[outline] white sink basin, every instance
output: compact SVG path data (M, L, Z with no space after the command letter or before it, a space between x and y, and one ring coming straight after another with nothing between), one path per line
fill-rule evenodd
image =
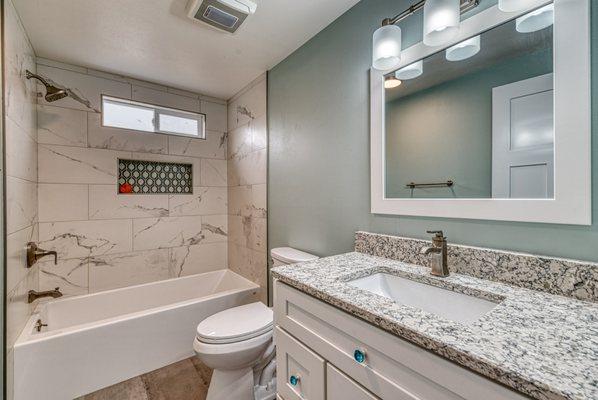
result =
M385 273L379 273L347 282L352 286L391 299L397 303L418 308L456 322L467 324L473 323L494 308L497 304L488 300L482 299L445 289L413 281L408 279Z

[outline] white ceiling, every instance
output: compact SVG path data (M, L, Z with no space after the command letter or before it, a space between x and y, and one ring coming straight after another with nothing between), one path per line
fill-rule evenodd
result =
M13 0L36 52L37 56L82 66L125 75L221 98L228 99L262 73L274 66L360 0L253 0L258 3L257 12L248 18L235 35L218 32L188 19L185 12L186 0Z

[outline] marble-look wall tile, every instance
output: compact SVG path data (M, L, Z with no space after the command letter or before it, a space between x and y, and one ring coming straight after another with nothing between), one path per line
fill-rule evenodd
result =
M101 78L83 73L42 65L38 65L37 71L41 76L58 85L68 88L83 100L88 102L88 106L82 104L72 99L71 96L52 102L51 105L87 111L100 112L101 108L101 94L127 99L131 99L131 85L110 79ZM48 104L43 97L38 99L38 103L46 105Z
M35 81L26 79L26 70L36 73L35 55L24 28L12 3L5 7L4 29L5 39L4 64L5 70L4 77L5 105L6 117L14 122L25 132L34 137L36 129L35 104L37 96Z
M228 134L228 144L227 149L228 153L227 158L229 159L240 160L246 157L252 150L252 133L250 128L250 124L246 124L235 129Z
M133 85L133 90L132 92L133 100L183 110L194 112L200 112L200 101L197 99L166 92L142 86Z
M101 114L87 113L89 134L88 132L89 147L107 149L147 153L168 154L168 136L163 134L157 134L124 129L105 127L101 127Z
M69 296L169 278L175 269L183 275L217 269L226 268L228 231L226 165L227 105L224 101L123 76L42 59L39 65L40 72L51 79L70 88L89 102L91 109L65 100L47 104L41 99L37 107L40 122L37 130L42 143L34 148L39 154L39 189L41 221L39 242L41 247L58 250L59 265L43 264L39 281L46 288L60 287ZM93 112L100 108L100 93L181 109L205 113L207 117L207 139L203 140L102 127L100 114ZM194 193L189 195L117 195L117 158L193 164Z
M258 185L249 185L229 187L229 198L231 199L229 209L229 214L242 216L246 217L251 216L255 218L266 218L266 199L267 195L266 190L266 184L262 184Z
M170 277L169 272L169 252L168 249L153 250L89 258L89 289L91 293L109 289L123 287L145 283L167 279Z
M168 136L169 154L203 158L226 159L226 133L211 131L206 131L206 138L202 139L190 138L178 136Z
M179 277L202 273L227 268L227 245L224 241L219 243L212 243L178 247L171 249L170 254L170 261L171 277Z
M115 184L117 173L117 159L130 157L130 153L107 150L93 149L65 146L39 145L38 150L39 181L45 183L78 183L85 184L89 183L104 184Z
M13 345L26 323L35 305L27 303L27 292L38 288L38 266L27 270L25 259L25 247L27 242L37 240L37 217L38 213L37 192L38 171L37 142L37 117L36 113L37 93L37 85L35 80L26 78L26 70L36 74L35 53L14 6L12 0L4 1L2 9L3 67L2 103L5 114L3 129L5 162L3 171L5 178L4 194L6 199L5 244L6 259L5 272L6 281L5 302L5 340L7 357L6 364L6 391L9 400L12 400L14 375L13 370Z
M5 161L6 165L6 174L10 176L19 178L33 182L37 182L38 163L37 162L37 144L35 140L15 123L10 118L6 118L5 140L6 146L6 157Z
M120 253L132 251L132 225L131 220L99 220L95 221L79 221L44 223L39 223L39 234L40 248L57 251L59 259L82 258L86 257Z
M253 151L265 149L267 146L267 115L265 114L255 119L250 123L252 136L252 149Z
M257 79L245 89L240 92L240 95L235 96L229 103L228 110L228 127L229 131L233 130L247 123L256 118L266 114L267 104L267 90L266 77L265 74Z
M229 236L230 242L238 246L241 246L258 251L266 252L267 236L267 220L264 218L257 218L250 216L229 215Z
M37 127L38 143L53 145L61 145L83 147L87 147L87 112L83 111L47 105L37 105L37 116L38 122Z
M119 74L111 73L94 69L87 69L87 74L94 76L113 80L125 83L128 83L132 85L145 87L163 92L167 92L169 90L166 86L158 84L151 82L140 80Z
M7 347L12 347L21 332L37 303L28 304L27 298L29 290L38 290L38 267L34 266L22 281L17 285L13 291L7 294L6 303L6 317L7 321L6 332L6 339Z
M227 132L227 109L226 105L202 100L201 103L201 112L206 114L206 129L210 131L220 132L222 133Z
M207 216L203 216L201 220L202 220L201 230L203 238L201 243L226 242L228 239L228 226L227 215L209 215Z
M168 195L126 195L118 194L116 184L110 185L89 185L89 219L109 219L132 218L163 217L169 215L168 206Z
M264 150L254 151L249 153L244 157L240 159L234 159L229 160L228 181L229 179L231 185L243 185L262 184L266 183L267 177L267 149L262 149Z
M177 217L149 218L137 219L133 220L133 246L134 250L141 250L169 248L190 245L198 244L202 242L204 238L202 231L202 218L197 215L192 217Z
M267 182L267 155L266 76L261 76L229 101L228 112L228 130L229 128L227 163L229 245L228 250L228 258L229 266L232 270L257 283L262 287L262 301L267 302L267 218L266 192Z
M227 160L203 159L201 161L201 181L200 179L201 186L206 186L227 187Z
M193 195L169 195L169 216L175 216L211 215L220 214L227 214L227 187L202 187L198 186L193 188Z
M6 247L7 266L6 271L6 284L7 292L11 292L15 288L17 284L23 280L30 271L27 267L26 250L26 244L31 241L36 242L38 233L35 225L32 225L8 235L7 234Z
M35 183L10 176L6 176L6 193L7 221L6 223L7 235L37 223L37 217L38 213L37 206L37 184Z
M261 286L260 300L267 303L267 258L266 253L253 250L243 246L234 245L229 244L228 255L228 261L229 269L235 272Z
M56 265L51 261L46 261L39 264L39 286L40 290L52 290L57 287L64 296L89 294L89 277L88 258L76 259L62 260Z
M88 186L81 184L42 184L38 184L39 218L39 222L52 222L63 221L86 220L88 217L88 206L89 202L88 195Z

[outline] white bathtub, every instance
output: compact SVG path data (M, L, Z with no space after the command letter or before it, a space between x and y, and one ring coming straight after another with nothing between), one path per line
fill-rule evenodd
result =
M222 310L256 300L259 286L228 270L221 270L202 274L53 301L41 306L39 312L31 317L14 347L14 386L15 400L65 400L77 397L159 368L192 356L196 326L204 318ZM34 326L39 318L46 326L38 333Z

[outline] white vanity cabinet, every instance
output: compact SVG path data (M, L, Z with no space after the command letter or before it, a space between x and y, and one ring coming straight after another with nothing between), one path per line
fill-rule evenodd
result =
M505 387L365 322L283 283L276 280L274 306L276 330L275 337L277 348L277 383L280 398L284 400L370 400L377 399L400 400L455 400L459 399L476 400L520 400L529 398Z

